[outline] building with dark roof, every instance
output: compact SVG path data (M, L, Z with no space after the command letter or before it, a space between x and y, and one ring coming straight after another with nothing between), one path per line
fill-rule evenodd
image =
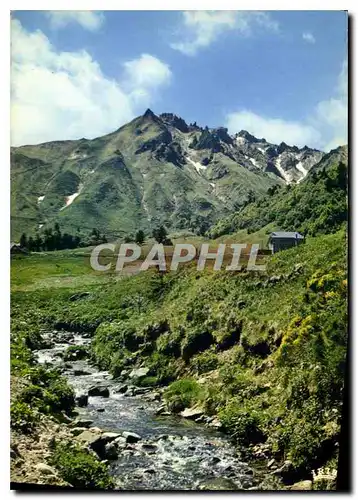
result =
M277 231L271 233L269 237L268 244L270 250L274 253L292 247L296 246L304 242L304 236L297 232L289 232Z

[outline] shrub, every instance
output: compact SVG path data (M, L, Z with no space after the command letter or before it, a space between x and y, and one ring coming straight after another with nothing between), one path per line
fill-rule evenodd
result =
M183 409L190 406L199 401L203 399L204 392L202 387L193 379L183 379L174 382L168 387L164 393L164 398L169 404L172 408L174 407L180 410L179 408Z
M175 379L175 368L173 364L173 360L157 352L153 352L148 359L147 363L146 363L150 371L149 374L151 376L155 376L159 384L167 384L171 382Z
M76 488L113 489L114 483L108 473L107 466L103 463L99 462L94 455L90 454L87 450L82 449L79 445L73 445L69 443L62 443L55 446L54 452L51 458L51 462L59 472L62 478Z
M237 442L243 445L247 445L253 443L257 443L264 440L264 435L259 426L260 424L259 414L255 410L250 411L246 409L242 408L242 403L234 398L223 408L219 412L219 417L224 427Z
M181 352L180 346L181 338L181 334L178 332L168 332L163 334L157 339L156 344L157 349L159 353L163 354L168 356L179 357Z
M207 351L192 358L191 364L198 374L202 374L216 369L218 365L218 361L217 354L212 351Z
M36 423L36 416L32 409L30 408L28 404L19 401L15 401L11 406L10 410L11 424L11 428L18 431L23 433L27 433L31 432L34 428Z

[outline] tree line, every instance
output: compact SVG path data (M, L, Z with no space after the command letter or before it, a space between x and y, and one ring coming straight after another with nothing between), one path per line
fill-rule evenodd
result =
M68 249L72 249L105 243L108 241L105 235L101 235L97 228L93 228L88 237L82 239L79 234L73 235L65 232L61 232L59 224L57 222L52 229L51 227L45 229L42 236L37 233L34 237L30 236L28 237L24 232L20 238L20 246L30 251L40 252L43 251L50 251Z

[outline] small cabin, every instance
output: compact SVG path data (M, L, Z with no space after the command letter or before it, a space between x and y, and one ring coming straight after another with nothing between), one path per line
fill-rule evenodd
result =
M27 249L22 247L20 246L22 245L12 242L10 244L10 254L27 254L29 253Z
M272 232L269 237L268 244L269 249L274 253L289 248L300 245L304 240L304 236L297 232L282 232L276 231L278 232Z

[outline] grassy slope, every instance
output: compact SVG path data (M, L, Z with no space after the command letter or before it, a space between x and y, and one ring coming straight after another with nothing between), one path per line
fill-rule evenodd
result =
M267 194L256 201L247 205L238 212L218 222L209 232L213 238L244 229L251 233L265 229L286 230L290 231L295 230L314 235L337 231L347 219L347 164L327 155L331 162L324 157L324 161L319 164L315 170L309 173L306 179L301 184L277 188L273 194Z
M115 276L108 275L89 280L88 266L64 251L59 272L56 263L46 258L13 259L12 266L14 274L11 315L34 326L60 324L69 328L97 329L93 344L93 355L99 364L116 374L127 365L143 362L150 367L150 383L168 383L178 377L204 379L188 401L204 405L207 412L219 415L227 430L240 441L266 440L271 451L279 458L290 458L300 474L329 460L334 467L341 403L346 337L346 242L344 232L308 239L306 245L280 253L270 259L267 275L242 273L233 275L212 272L200 273L190 267L175 274L169 273L163 277L152 271L117 281ZM69 301L71 294L82 290L89 291L91 295L83 300ZM45 289L41 280L54 270L57 277ZM64 269L75 269L69 282ZM268 281L269 276L277 276L273 281ZM301 268L294 272L297 263Z

